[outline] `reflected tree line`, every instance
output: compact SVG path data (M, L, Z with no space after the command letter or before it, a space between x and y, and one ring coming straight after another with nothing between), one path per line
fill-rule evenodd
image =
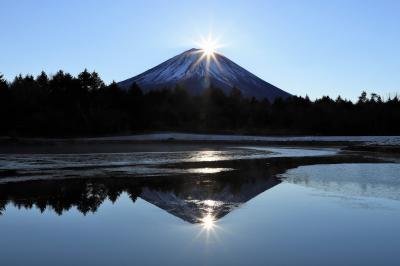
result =
M0 185L0 216L5 210L7 205L11 203L16 207L28 209L37 208L43 213L47 208L60 215L75 207L81 214L95 213L102 204L108 199L114 204L122 193L126 193L134 204L144 188L156 192L174 193L178 197L184 198L197 196L191 195L191 191L195 190L205 197L217 194L228 187L231 194L239 194L241 186L247 182L255 182L256 178L235 178L234 174L231 178L217 175L210 179L206 177L202 178L167 177L159 178L147 178L147 180L117 179L112 178L108 179L98 179L94 178L88 179L50 180L34 181L11 183Z
M312 101L307 97L294 96L286 99L277 99L271 102L266 99L250 99L243 97L239 89L233 88L227 95L221 90L212 86L200 95L190 95L186 89L178 86L172 90L158 90L144 93L135 83L127 90L121 90L115 82L108 85L104 83L97 73L85 70L76 77L62 71L50 76L43 72L36 77L18 75L13 81L7 82L0 74L0 135L19 136L76 136L125 133L154 130L171 130L222 133L275 134L364 135L400 135L400 101L397 96L384 100L377 94L368 95L364 91L356 103L339 97L333 99L327 96Z
M0 185L0 215L4 211L7 204L11 203L18 208L23 208L27 209L36 208L43 212L48 208L52 209L56 214L61 215L75 206L79 212L84 214L96 212L99 207L107 198L114 203L123 192L127 193L134 203L140 193L140 189L135 186L128 187L120 182L101 182L93 180L65 180L63 181L40 181L17 183L13 183Z

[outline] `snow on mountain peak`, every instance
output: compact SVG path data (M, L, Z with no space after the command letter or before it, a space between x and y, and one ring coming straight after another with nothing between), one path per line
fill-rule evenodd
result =
M150 69L139 75L121 82L117 84L123 88L128 88L134 83L138 84L145 92L150 90L159 89L172 89L178 84L187 89L191 94L198 94L212 85L219 88L228 93L234 87L238 88L245 97L267 98L271 100L277 97L288 97L290 94L262 80L233 62L224 56L218 53L206 54L202 49L192 48Z

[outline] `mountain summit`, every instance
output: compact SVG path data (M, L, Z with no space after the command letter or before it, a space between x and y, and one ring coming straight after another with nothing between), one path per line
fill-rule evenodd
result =
M166 88L169 89L179 85L187 89L191 94L198 94L210 86L218 87L227 93L234 87L238 88L245 97L266 98L273 100L278 97L287 98L290 94L259 78L219 53L206 54L203 50L193 48L178 55L132 78L119 82L118 85L122 88L127 89L134 83L138 84L141 89L146 92L150 90L154 90Z

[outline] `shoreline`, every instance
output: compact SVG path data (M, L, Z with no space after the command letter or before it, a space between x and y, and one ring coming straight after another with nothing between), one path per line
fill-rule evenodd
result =
M0 154L31 154L35 153L39 154L76 153L109 153L165 151L199 150L206 149L216 149L220 147L232 146L233 148L239 146L265 146L292 147L296 148L303 147L333 147L340 148L347 151L360 151L394 153L400 153L400 136L286 136L257 136L235 135L194 134L184 133L152 133L149 134L86 138L59 138L55 139L47 138L22 138L0 137Z

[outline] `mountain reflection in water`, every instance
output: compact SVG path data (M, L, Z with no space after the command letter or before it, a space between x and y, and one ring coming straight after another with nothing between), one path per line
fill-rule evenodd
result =
M204 223L204 217L212 217L214 221L221 218L259 194L280 183L279 179L257 172L252 175L244 175L239 171L229 172L203 176L170 176L144 179L140 180L130 179L84 179L33 181L18 183L12 183L0 185L0 213L4 213L8 204L13 204L19 208L36 208L43 212L47 209L51 209L60 215L74 207L83 214L96 212L103 202L108 199L114 203L122 193L126 192L134 203L138 197L190 223Z
M135 175L118 175L108 176L104 174L97 176L68 179L54 179L4 183L0 185L0 215L5 213L8 204L13 204L19 208L36 208L43 212L47 209L51 209L60 215L74 207L83 214L94 213L104 201L109 200L114 203L122 193L127 193L134 203L138 197L190 223L202 223L205 217L212 217L215 221L221 218L251 199L281 182L279 175L298 166L314 164L369 162L376 160L357 156L319 156L312 157L275 158L240 160L186 162L163 165L166 175L148 176L142 177ZM168 169L175 169L182 170L184 174L168 174Z
M382 158L350 152L332 155L249 158L218 160L171 160L167 163L156 163L157 176L128 174L116 166L112 174L104 170L104 164L99 163L96 170L79 167L74 167L75 176L70 176L70 168L58 169L60 176L49 175L49 180L21 181L18 167L16 175L6 173L9 183L0 175L0 207L3 213L0 217L2 258L1 265L146 265L381 265L400 265L398 250L400 243L400 206L399 195L400 166ZM216 153L200 152L198 158L212 158ZM292 150L298 154L308 154L304 151Z

